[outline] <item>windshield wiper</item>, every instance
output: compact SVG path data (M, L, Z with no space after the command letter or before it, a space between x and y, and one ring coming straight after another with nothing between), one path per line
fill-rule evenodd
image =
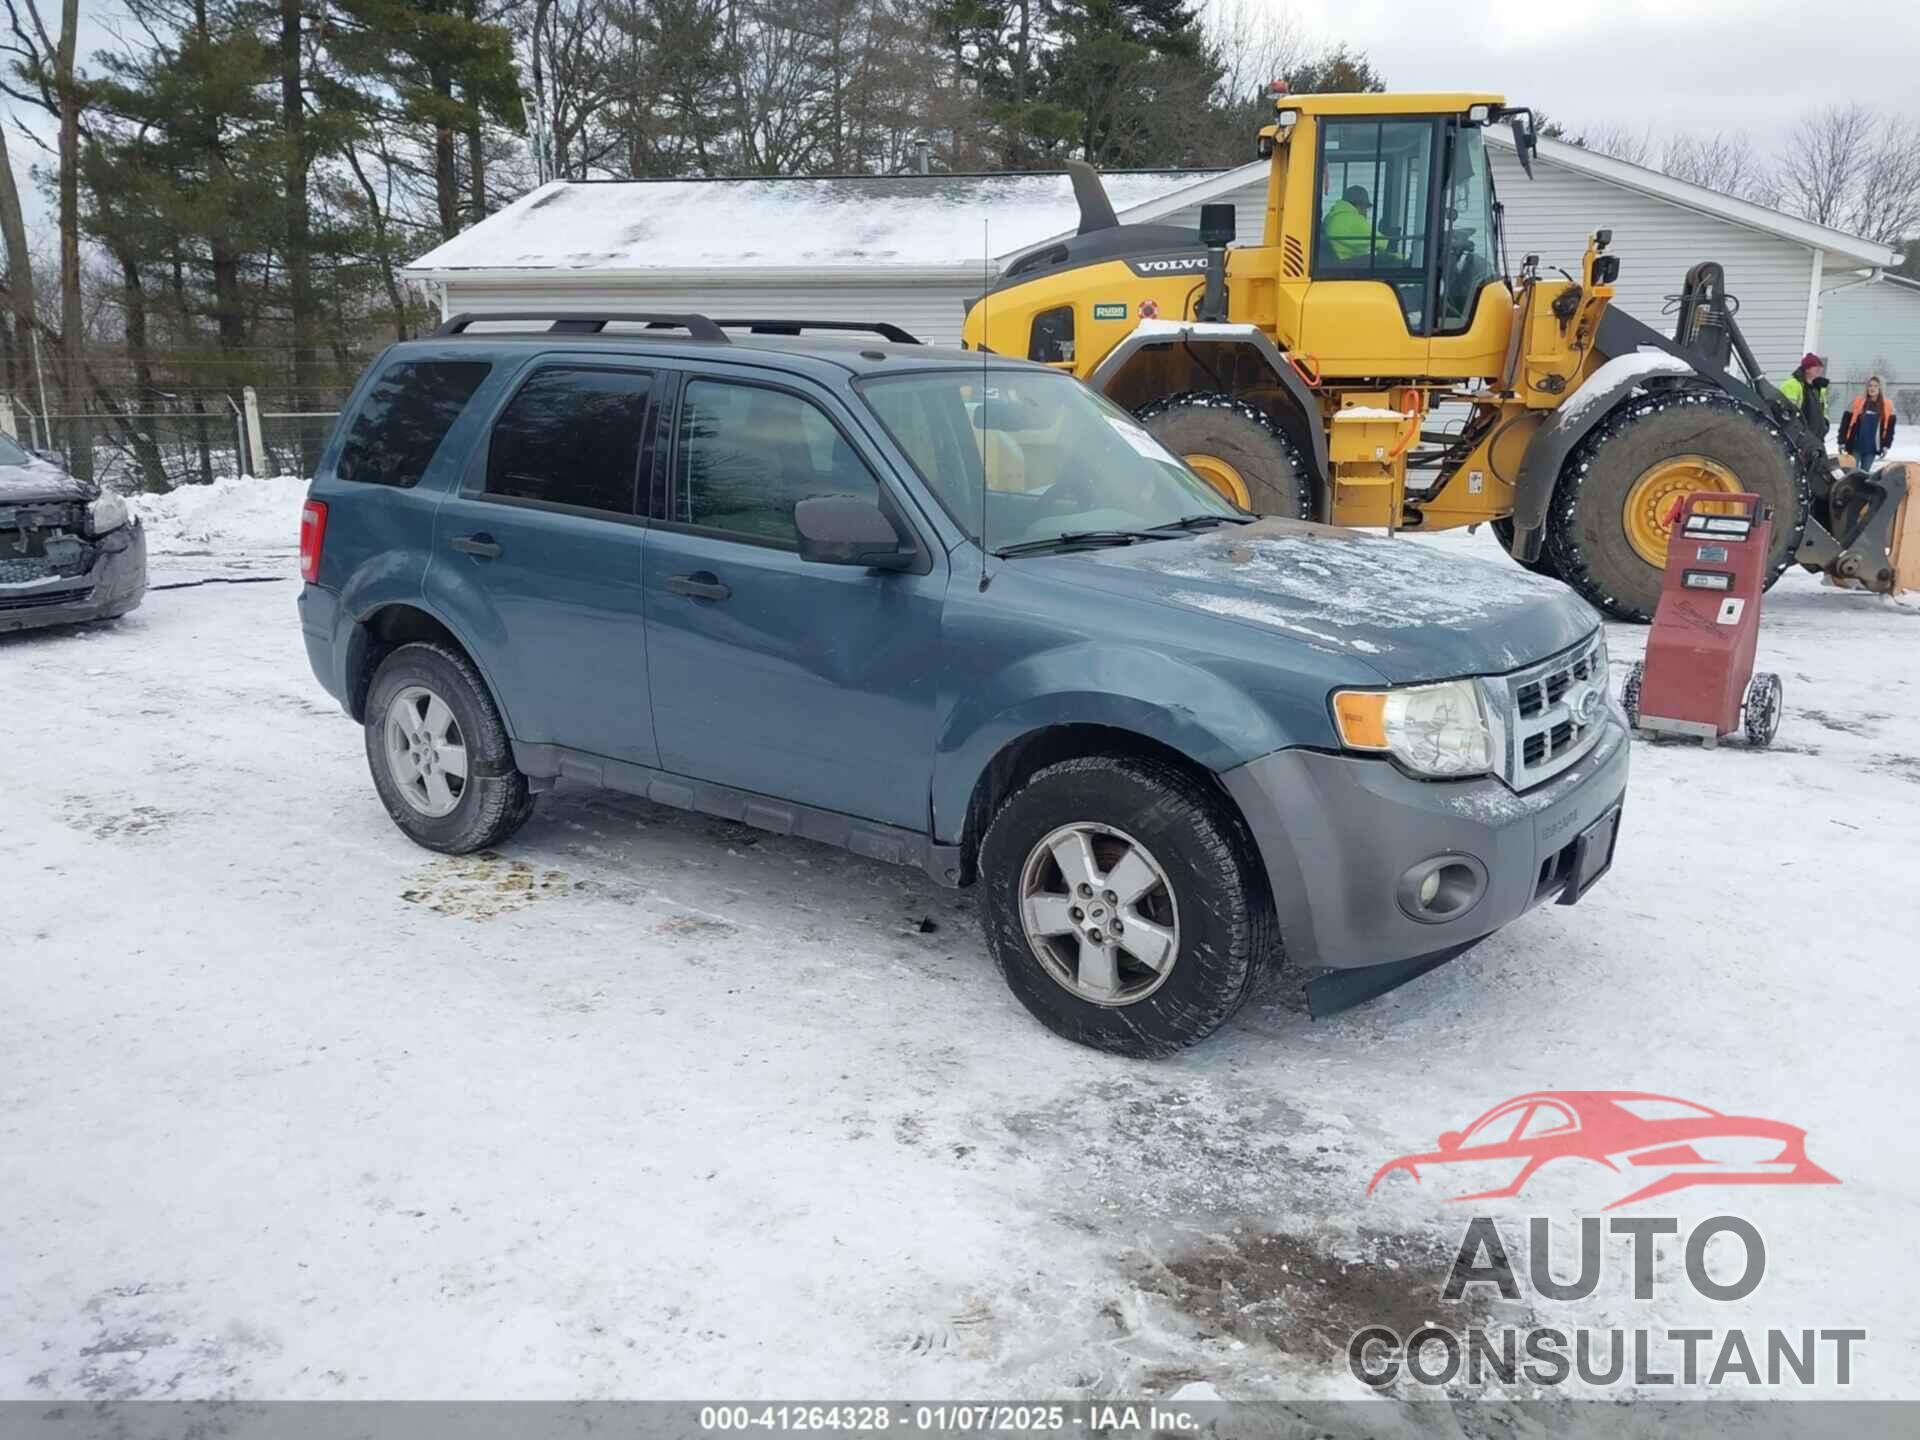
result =
M1020 542L995 549L993 553L1002 558L1055 549L1085 546L1116 546L1165 539L1164 535L1149 531L1109 530L1068 531L1057 536Z
M1184 517L1153 527L1154 530L1195 530L1223 524L1244 525L1254 523L1258 517L1241 515L1199 514Z

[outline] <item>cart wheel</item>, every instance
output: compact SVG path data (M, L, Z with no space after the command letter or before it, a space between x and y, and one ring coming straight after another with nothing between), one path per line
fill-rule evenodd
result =
M1744 703L1744 728L1749 745L1758 748L1769 746L1777 732L1781 715L1783 687L1779 675L1772 673L1762 673L1753 675Z
M1645 662L1635 662L1623 684L1620 698L1631 728L1637 731L1640 727L1640 695Z

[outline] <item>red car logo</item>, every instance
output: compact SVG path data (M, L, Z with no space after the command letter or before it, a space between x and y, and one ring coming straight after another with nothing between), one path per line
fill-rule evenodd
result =
M1396 1171L1420 1182L1423 1170L1452 1165L1471 1171L1512 1175L1507 1184L1451 1197L1455 1203L1516 1196L1536 1173L1556 1160L1584 1160L1631 1178L1647 1175L1647 1182L1603 1208L1610 1209L1697 1185L1754 1184L1837 1184L1839 1179L1806 1159L1803 1129L1763 1118L1728 1115L1673 1097L1626 1091L1535 1092L1502 1102L1461 1131L1443 1132L1436 1151L1398 1156L1380 1168L1369 1183L1368 1194Z

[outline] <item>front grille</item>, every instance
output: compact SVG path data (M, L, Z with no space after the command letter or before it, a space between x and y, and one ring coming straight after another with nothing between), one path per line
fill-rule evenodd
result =
M16 584L37 581L53 577L61 573L61 567L45 556L22 559L0 558L0 584Z
M85 601L92 593L90 586L66 589L46 590L20 595L0 595L0 611L13 611L56 606Z
M1548 660L1490 681L1500 741L1501 777L1516 790L1525 790L1565 770L1587 752L1597 740L1610 702L1603 632L1598 630L1577 645Z

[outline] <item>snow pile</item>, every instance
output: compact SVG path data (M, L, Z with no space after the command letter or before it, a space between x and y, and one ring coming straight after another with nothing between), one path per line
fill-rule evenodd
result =
M288 569L282 562L298 552L300 514L308 483L304 477L283 475L265 478L224 477L209 484L185 485L165 494L128 496L148 531L149 560L157 582L181 578L181 571Z

